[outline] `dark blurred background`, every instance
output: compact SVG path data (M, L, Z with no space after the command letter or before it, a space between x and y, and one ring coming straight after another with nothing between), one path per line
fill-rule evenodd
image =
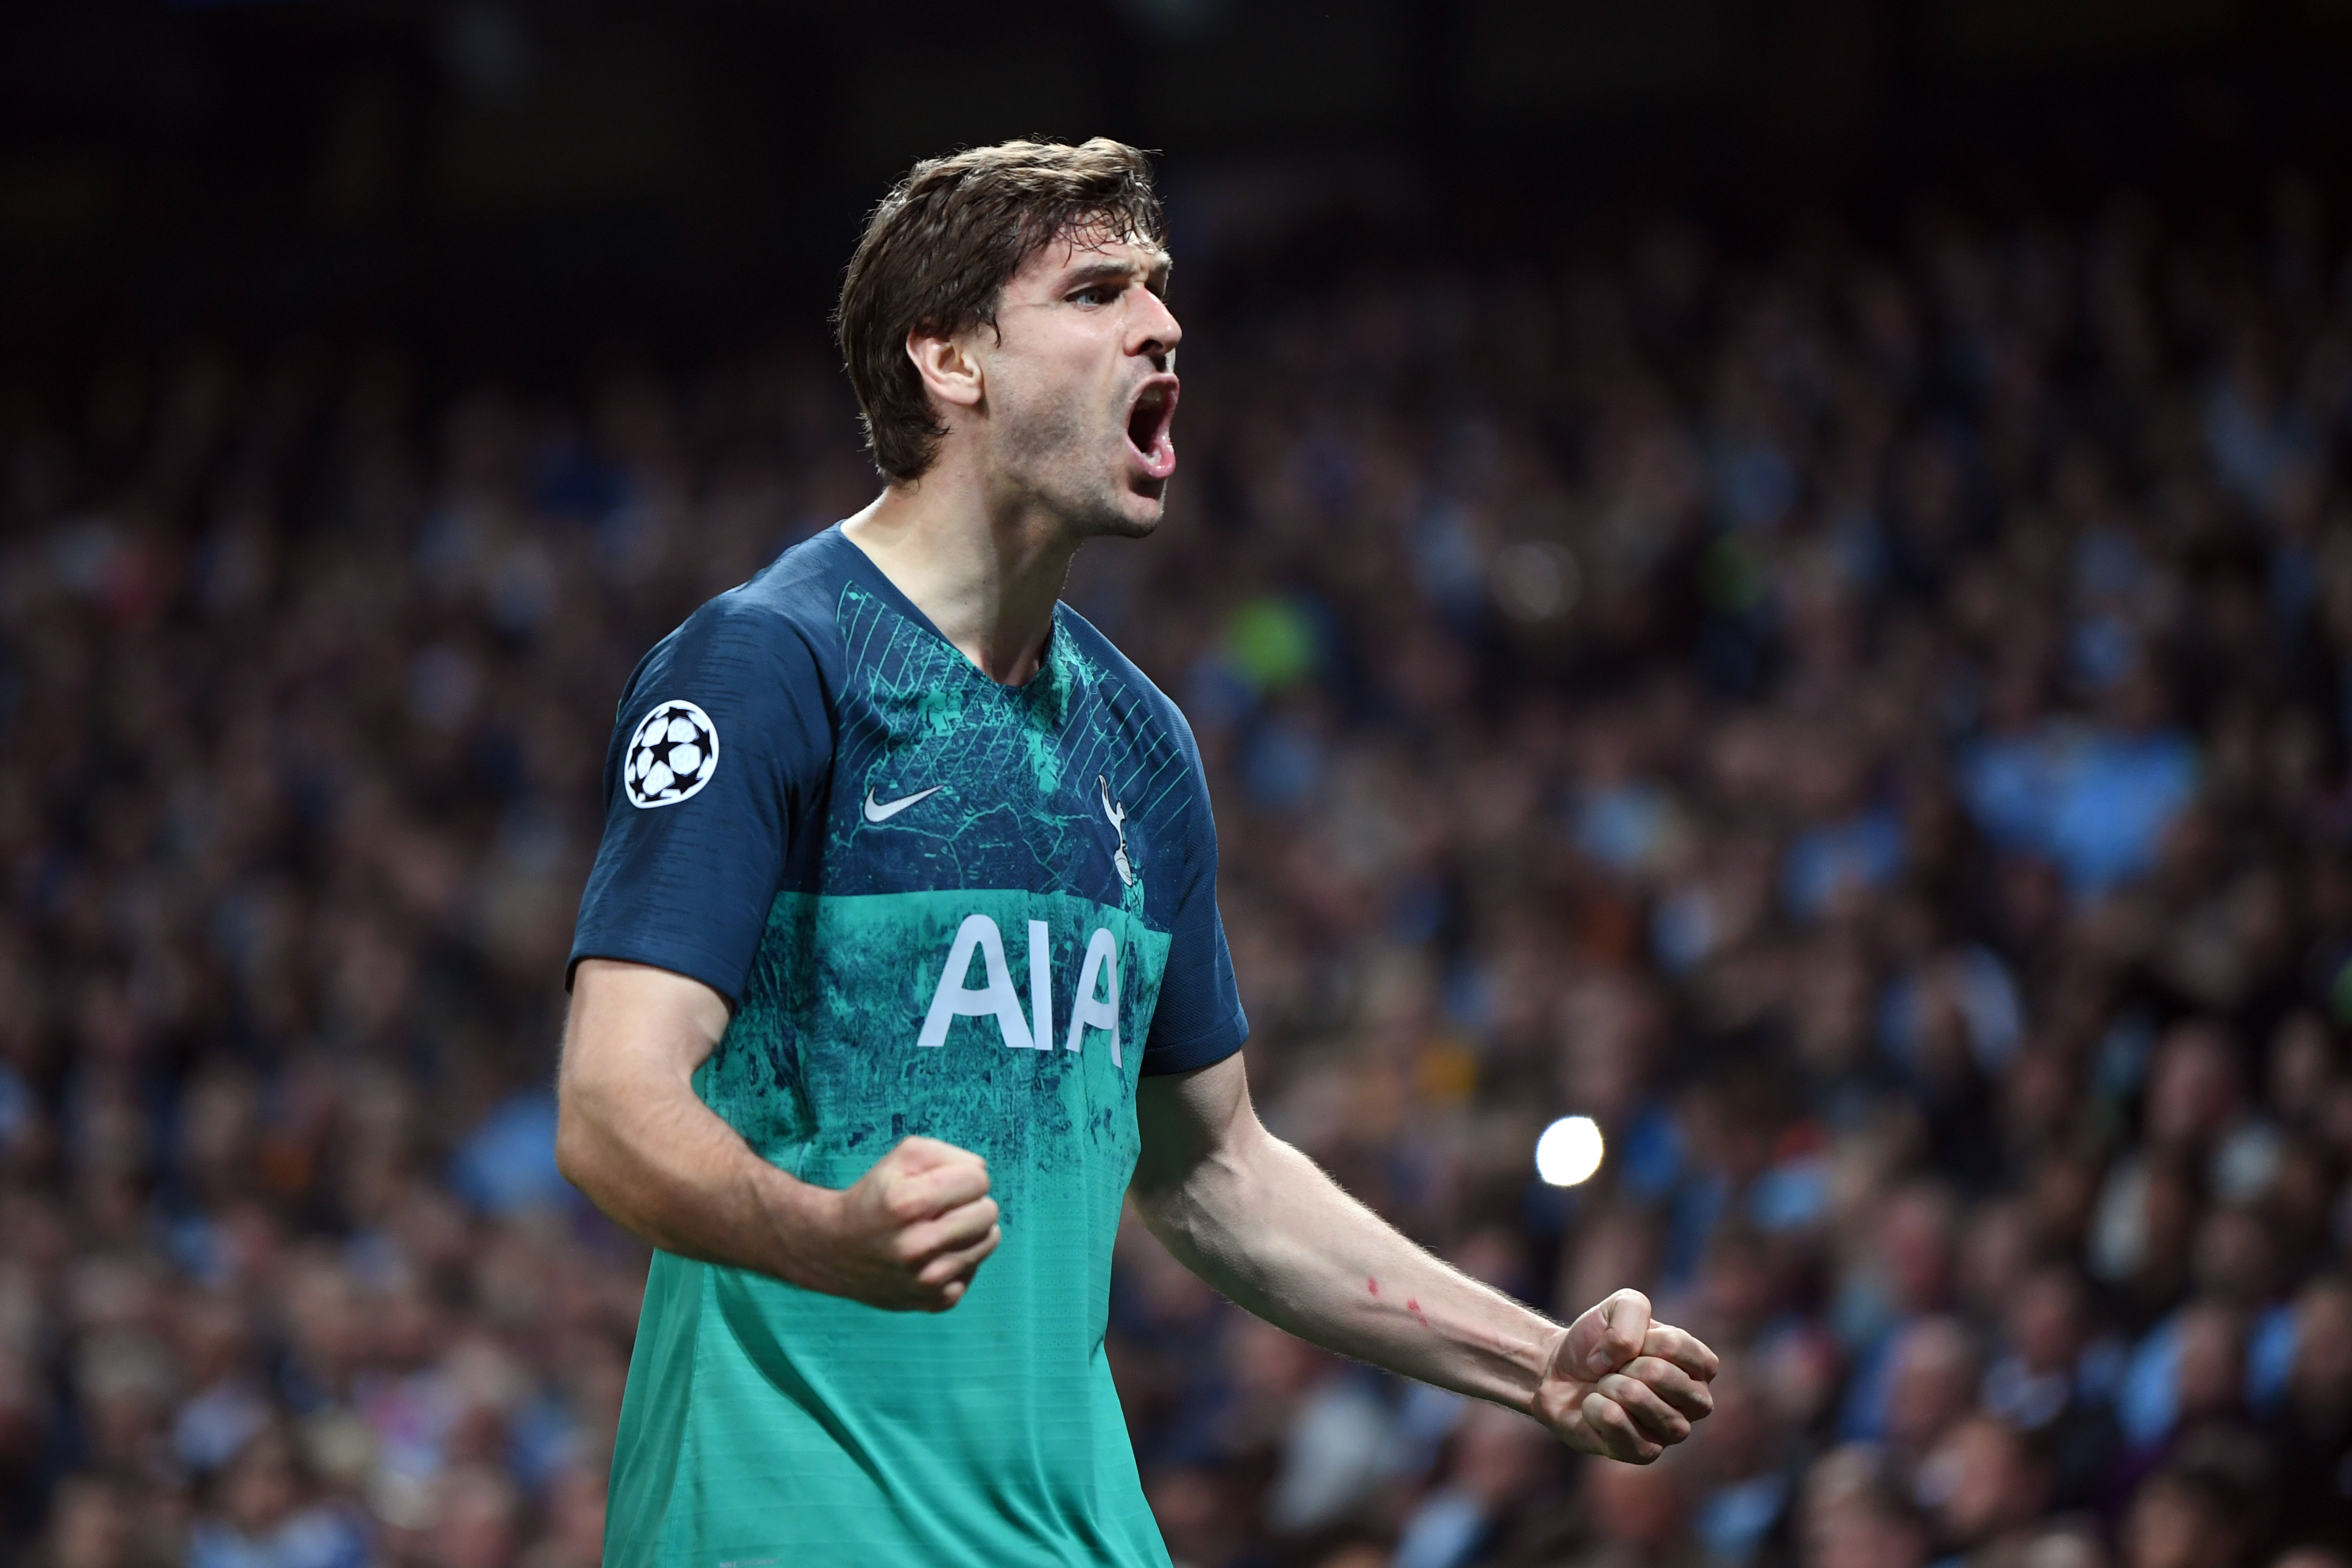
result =
M104 342L232 327L276 334L389 331L452 371L538 365L612 341L689 355L768 331L811 332L865 209L914 157L1018 134L1111 135L1164 152L1163 174L1185 220L1187 270L1231 286L1282 248L1376 237L1383 256L1539 256L1613 216L1672 209L1720 221L1727 243L1769 246L1821 211L1882 226L1931 190L2014 211L2036 200L2084 199L2116 182L2198 203L2247 201L2279 160L2318 173L2340 167L2348 149L2340 90L2352 58L2352 9L2333 0L1943 0L1933 4L1370 0L1349 7L1260 0L1119 0L1060 7L907 3L876 10L779 5L97 4L11 5L0 19L0 235L9 267L4 337L10 349L83 359Z
M555 1176L551 1085L571 920L597 837L611 706L635 658L695 606L875 493L823 320L862 215L913 157L1014 134L1112 135L1159 150L1187 334L1181 469L1158 539L1083 553L1069 595L1185 706L1210 768L1256 1095L1271 1124L1457 1266L1563 1316L1630 1282L1726 1352L1715 1419L1653 1468L1572 1463L1528 1423L1342 1364L1222 1305L1133 1227L1122 1236L1108 1342L1150 1500L1184 1568L2343 1568L2352 1524L2352 5L2337 0L1303 3L1159 0L1043 6L98 2L0 9L0 1561L63 1568L581 1568L591 1563L646 1258ZM1588 1116L1608 1152L1577 1186L1538 1177L1538 1132Z

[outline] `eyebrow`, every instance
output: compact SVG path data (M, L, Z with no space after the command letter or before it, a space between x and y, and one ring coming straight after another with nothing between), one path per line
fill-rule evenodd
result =
M1062 285L1065 290L1079 289L1094 283L1115 280L1123 281L1142 274L1147 287L1156 290L1165 286L1172 267L1171 259L1161 253L1148 266L1139 266L1132 262L1108 259L1091 262L1074 268Z

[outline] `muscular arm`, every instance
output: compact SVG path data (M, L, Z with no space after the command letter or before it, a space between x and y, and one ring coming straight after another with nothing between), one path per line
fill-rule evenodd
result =
M730 1019L725 999L702 983L647 965L589 958L576 971L559 1081L558 1169L615 1222L654 1246L683 1256L751 1269L811 1289L893 1309L940 1310L954 1305L1000 1237L985 1163L973 1154L926 1138L903 1141L850 1188L837 1191L803 1183L764 1161L693 1091L691 1075L714 1049Z
M1445 1266L1349 1196L1309 1159L1265 1131L1251 1105L1241 1056L1188 1073L1144 1079L1138 1094L1143 1148L1132 1191L1145 1223L1178 1258L1244 1308L1325 1349L1535 1415L1573 1447L1642 1463L1654 1458L1709 1410L1716 1356L1682 1331L1650 1322L1646 1299L1623 1290L1565 1327Z

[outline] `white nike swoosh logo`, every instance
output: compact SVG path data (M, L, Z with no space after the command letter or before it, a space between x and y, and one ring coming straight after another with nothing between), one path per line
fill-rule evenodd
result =
M935 785L887 803L877 804L871 786L863 805L865 819L869 823L880 823L887 820L944 787L943 785Z

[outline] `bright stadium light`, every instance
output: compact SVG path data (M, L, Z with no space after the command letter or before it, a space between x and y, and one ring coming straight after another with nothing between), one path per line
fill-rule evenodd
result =
M1563 1187L1578 1185L1591 1177L1601 1165L1605 1149L1602 1135L1595 1121L1584 1115L1559 1119L1546 1128L1536 1144L1535 1162L1539 1177L1549 1184Z

